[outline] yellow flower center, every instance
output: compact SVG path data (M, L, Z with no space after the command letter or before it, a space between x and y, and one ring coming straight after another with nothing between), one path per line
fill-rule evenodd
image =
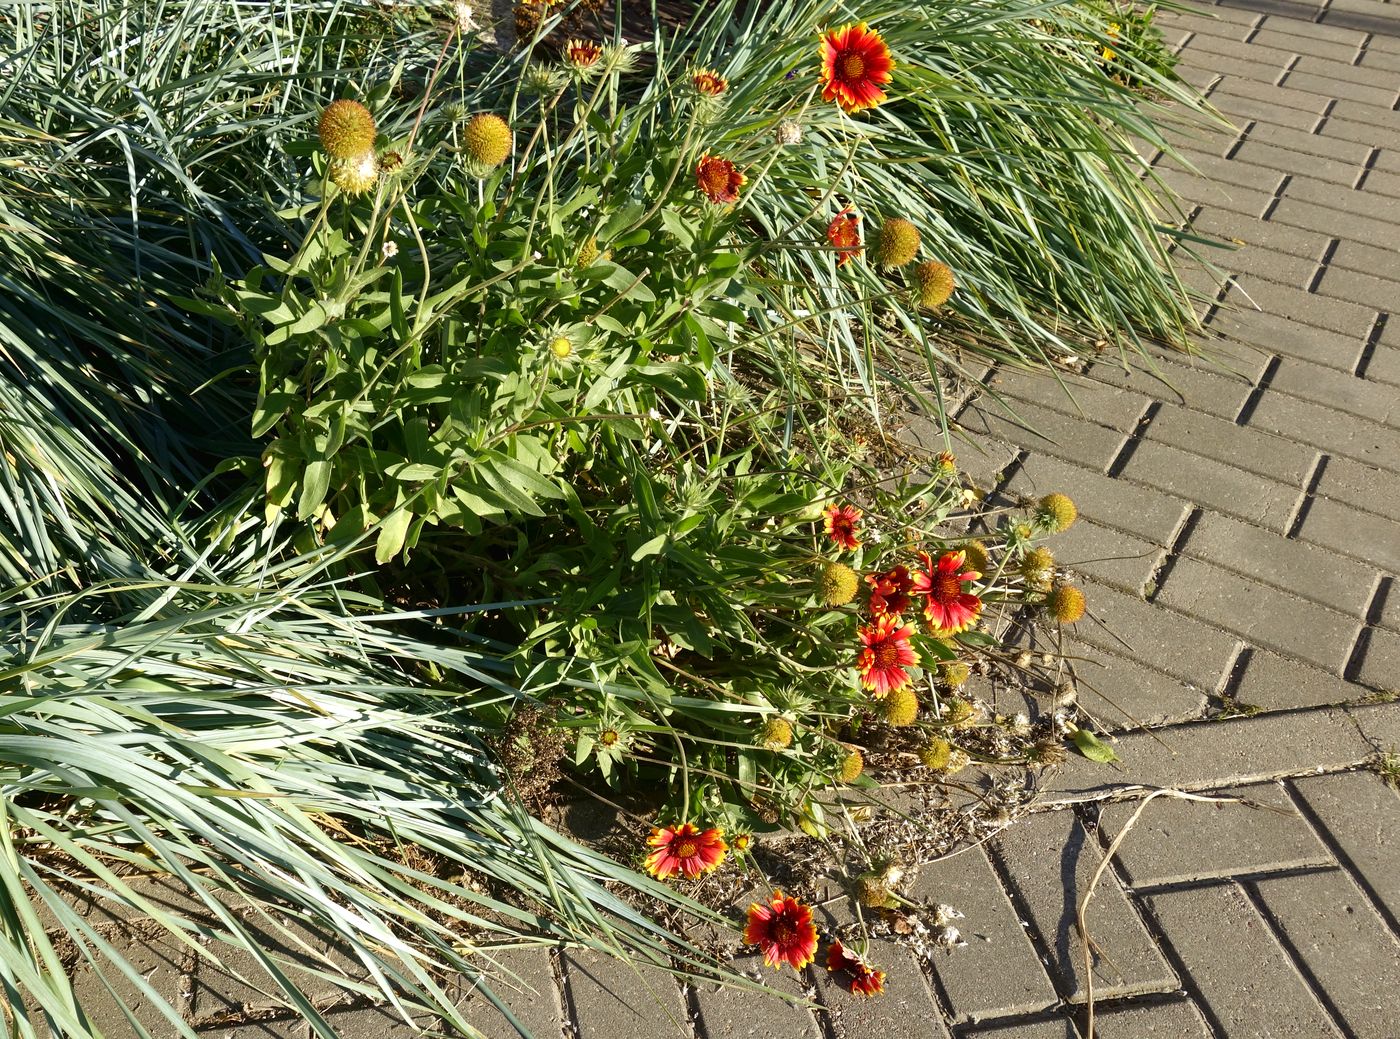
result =
M675 851L675 855L679 858L689 858L694 856L699 852L698 843L692 839L686 839L677 843Z
M838 60L838 69L842 78L849 81L861 79L865 72L865 62L859 54L853 53L847 53L840 56Z

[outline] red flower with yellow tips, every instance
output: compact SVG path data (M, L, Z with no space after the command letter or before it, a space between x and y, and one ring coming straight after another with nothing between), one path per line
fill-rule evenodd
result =
M962 584L981 578L981 574L973 570L964 570L965 552L944 552L935 566L927 552L919 552L924 567L914 574L913 593L924 597L923 614L932 629L942 634L952 634L962 631L974 623L982 610L982 603L978 595L963 591Z
M684 823L674 828L655 828L646 843L654 849L645 859L645 869L658 879L665 879L677 873L682 873L691 880L715 869L723 862L727 848L721 829L701 830L692 823Z
M865 580L871 587L870 600L870 609L872 614L877 617L888 614L898 616L908 609L912 602L911 592L913 585L913 579L907 567L903 565L898 565L886 572L866 575Z
M856 665L863 686L877 699L883 699L893 691L905 688L911 680L906 668L919 665L920 656L909 641L914 632L914 625L905 625L899 616L887 614L877 618L874 624L861 626L857 632L862 645Z
M870 30L864 22L825 32L820 41L822 96L825 101L836 101L847 114L874 107L887 98L882 86L889 83L894 65L889 49L878 32Z
M804 905L794 898L784 895L779 889L766 904L753 903L749 906L744 939L746 944L759 946L764 956L764 963L777 968L786 963L799 971L814 960L818 942L818 937L811 907Z
M822 513L824 530L834 544L845 550L853 550L859 547L861 543L857 535L859 524L863 514L862 510L850 505L837 505L833 503L825 508Z
M726 92L728 88L728 81L713 70L702 68L695 71L692 76L692 82L697 92L705 96L716 97Z
M707 153L699 160L695 172L696 185L713 204L731 204L738 201L740 188L746 183L746 178L731 161Z
M827 968L829 972L840 973L852 994L865 997L882 994L884 990L885 973L873 968L860 957L845 950L840 940L834 940L829 947L827 958Z

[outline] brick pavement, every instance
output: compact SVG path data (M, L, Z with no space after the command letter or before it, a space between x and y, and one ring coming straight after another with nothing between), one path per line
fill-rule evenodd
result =
M858 1004L815 971L779 983L812 1006L677 985L669 975L594 956L510 953L515 1016L539 1037L724 1039L743 1036L873 1039L891 1034L966 1039L1078 1039L1085 1027L1082 950L1073 925L1076 900L1135 807L1136 783L1247 798L1256 805L1154 800L1103 876L1090 912L1098 1034L1105 1039L1328 1036L1382 1039L1400 1034L1400 796L1364 765L1400 742L1400 706L1386 699L1400 684L1400 379L1400 197L1400 5L1365 0L1230 0L1206 11L1161 15L1185 74L1239 129L1203 134L1181 145L1202 178L1168 155L1152 157L1165 183L1184 197L1194 230L1239 241L1243 249L1213 258L1231 280L1201 305L1227 372L1169 351L1154 355L1163 382L1102 357L1066 376L1074 402L1051 380L1002 371L989 376L1039 437L985 399L968 402L957 419L982 450L960 452L974 478L1006 500L1063 489L1076 498L1084 518L1061 539L1058 556L1084 581L1094 615L1075 631L1098 664L1080 669L1080 702L1117 736L1122 765L1110 769L1076 758L1044 779L1039 810L982 845L918 871L911 897L959 906L967 946L920 962L907 949L877 941L873 957L891 972L885 998ZM181 1005L211 1037L272 1039L310 1034L290 1017L216 1027L220 1009L271 999L156 951L142 961L156 990L182 994ZM348 1037L409 1034L381 1009L361 1007L329 1015ZM492 1039L514 1034L497 1009L464 991L466 1013ZM843 913L844 898L823 908L831 920Z

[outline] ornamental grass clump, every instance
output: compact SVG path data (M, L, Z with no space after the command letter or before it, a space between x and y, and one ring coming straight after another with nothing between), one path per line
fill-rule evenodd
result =
M14 745L1 753L11 866L0 887L12 920L37 896L105 986L139 982L141 972L64 901L72 886L122 909L150 909L134 877L175 878L209 913L156 920L207 961L251 952L282 1008L329 1036L335 1025L298 986L298 972L248 920L320 929L370 971L330 982L469 1029L441 976L456 971L493 1000L487 950L520 945L617 951L688 975L739 979L685 936L692 921L732 930L777 966L824 965L855 997L879 996L886 979L859 945L821 933L803 891L775 892L741 918L706 906L781 829L829 839L884 782L936 784L974 761L990 770L1053 758L1069 728L1040 718L1012 745L981 696L1043 666L1016 658L1007 634L1056 616L1022 564L1059 515L1034 505L968 544L976 497L948 449L919 460L899 454L878 402L897 398L874 359L894 347L937 361L953 353L957 323L975 326L968 350L1019 335L1056 354L1063 307L1153 332L1174 312L1134 192L1106 144L1122 92L1096 65L1101 84L1039 24L1088 16L1034 8L878 3L847 25L807 0L758 5L743 40L721 34L735 3L708 4L687 36L642 55L542 4L527 4L528 50L505 57L479 44L469 10L428 28L400 8L277 7L251 22L228 1L140 9L57 5L48 21L13 25L26 67L2 101L13 160L0 171L13 283L3 295L0 437L14 479L0 482L0 670L25 677L3 706ZM91 1037L55 934L25 926L0 947L14 1015ZM578 792L646 807L621 848L586 847L547 825L560 799ZM65 93L62 134L52 126L53 94ZM883 873L881 908L903 905ZM195 82L203 121L187 119Z

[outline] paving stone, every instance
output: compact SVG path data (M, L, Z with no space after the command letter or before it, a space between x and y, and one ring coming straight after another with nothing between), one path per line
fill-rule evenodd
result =
M1364 652L1357 676L1358 681L1381 691L1400 691L1400 633L1372 627L1367 633Z
M1373 123L1329 114L1319 131L1319 135L1332 139L1340 139L1374 147L1387 143L1392 136L1390 131ZM1373 168L1366 178L1368 182L1376 173Z
M1024 444L1030 448L1099 470L1103 470L1117 453L1126 436L1121 432L1100 424L1062 414L1034 404L1016 402L1014 419L998 402L983 399L966 408L958 417L958 425L974 434L1012 443Z
M1336 370L1296 359L1282 360L1270 383L1269 390L1277 390L1382 424L1395 425L1400 418L1400 395L1392 388L1366 381ZM1335 274L1350 276L1352 272L1330 271L1327 278ZM1393 286L1396 298L1400 300L1400 282Z
M1378 195L1374 192L1343 188L1335 184L1302 176L1292 177L1282 192L1282 197L1310 202L1322 207L1343 212L1365 212L1374 219L1394 224L1400 222L1400 200ZM1314 135L1302 135L1311 136L1335 147L1340 145L1335 139ZM1369 147L1357 145L1366 151L1370 151Z
M1369 106L1373 106L1389 110L1395 98L1395 89L1364 85L1310 72L1290 72L1285 82L1288 87L1339 98L1343 98Z
M1249 653L1246 665L1234 695L1239 704L1270 710L1281 710L1332 705L1356 700L1369 694L1368 690L1322 670L1306 666L1295 660L1282 657L1265 649L1254 648Z
M1173 154L1166 154L1158 163L1159 168L1196 176L1211 182L1225 184L1249 191L1273 193L1282 181L1284 172L1269 166L1230 159L1182 144L1177 144Z
M542 948L492 951L491 957L496 966L487 982L498 999L507 1006L514 1017L535 1039L556 1039L564 1028L561 1002L554 976L549 952ZM463 977L458 981L455 1005L466 1020L492 1039L516 1039L517 1030L479 988Z
M1400 751L1400 702L1391 701L1352 705L1346 708L1346 712L1359 727L1374 751Z
M1263 121L1310 132L1322 119L1318 112L1284 106L1273 101L1285 90L1262 84L1255 84L1227 79L1209 95L1210 102L1234 122ZM1261 87L1253 97L1245 87Z
M1246 246L1215 261L1219 266L1240 278L1261 278L1295 288L1306 289L1312 285L1320 265L1311 258L1294 255L1286 252L1266 250L1256 246ZM1272 205L1272 196L1265 205Z
M1396 88L1393 84L1393 76L1384 70L1377 70L1361 65L1353 65L1350 61L1340 62L1309 52L1301 55L1293 68L1292 74L1314 74L1378 91L1389 92L1391 100L1385 104L1387 108L1394 100ZM1343 10L1348 6L1346 0L1339 0L1336 10Z
M1083 516L1130 532L1149 542L1165 545L1170 542L1189 509L1188 503L1155 490L1143 488L1036 452L1029 456L1007 482L1007 491L1033 500L1052 492L1070 493Z
M1320 988L1349 1034L1357 1039L1394 1039L1396 1018L1395 992L1400 991L1400 945L1345 873L1326 873L1261 879L1251 883L1284 940Z
M1266 280L1257 276L1245 275L1236 281L1227 299L1235 305L1260 308L1272 314L1351 336L1366 336L1374 324L1376 313L1375 308L1309 293L1303 289ZM1290 204L1290 200L1283 200L1275 213Z
M1263 60L1251 60L1244 55L1253 52L1246 46L1239 46L1237 55L1224 62L1219 54L1200 50L1190 45L1181 53L1178 70L1198 70L1209 74L1206 83L1222 74L1222 66L1228 69L1232 80L1245 79L1272 85L1276 84L1284 74L1286 63L1285 59L1273 60L1266 54L1259 55Z
M1320 134L1279 125L1266 121L1258 121L1250 131L1248 139L1295 151L1301 154L1324 156L1353 165L1359 169L1369 159L1372 148L1366 144L1326 137ZM1299 197L1337 208L1345 208L1337 199L1354 193L1350 191L1338 192L1335 184L1308 176L1304 173L1295 170L1284 193L1286 197Z
M1329 269L1342 269L1363 272L1392 281L1400 281L1400 250L1383 248L1347 240L1340 240L1329 261Z
M1095 1021L1095 1032L1097 1039L1148 1039L1153 1036L1159 1039L1208 1039L1212 1033L1194 1004L1184 1000L1179 1002L1138 1006L1130 1006L1097 1011Z
M1045 776L1041 784L1049 803L1100 796L1126 784L1178 787L1191 790L1214 789L1227 785L1260 782L1308 771L1350 767L1369 759L1373 749L1341 710L1320 710L1297 714L1277 714L1198 723L1150 733L1132 733L1118 737L1113 745L1122 762L1118 768L1097 764L1075 755L1056 772Z
M1315 289L1317 293L1332 298L1350 301L1380 311L1390 309L1400 297L1400 284L1371 274L1330 266Z
M1163 548L1119 531L1098 525L1087 519L1081 519L1068 530L1054 536L1051 546L1060 566L1099 582L1113 586L1135 596L1140 596L1165 552Z
M1300 358L1351 372L1361 357L1365 344L1361 338L1344 336L1257 311L1244 311L1222 308L1211 318L1211 328L1220 333L1264 347L1274 353Z
M1236 79L1227 75L1226 79L1209 95L1213 100L1217 95L1224 94L1244 97L1263 102L1269 105L1305 113L1312 117L1314 124L1334 103L1334 99L1326 96L1313 94L1283 86L1261 83L1244 79Z
M1251 43L1300 53L1304 52L1349 64L1354 58L1359 49L1358 45L1340 42L1325 41L1309 36L1302 36L1282 30L1269 21L1251 37ZM1305 34L1311 26L1300 27Z
M1141 434L1145 439L1167 444L1199 456L1238 466L1284 484L1299 485L1310 475L1315 464L1317 452L1284 437L1237 425L1232 421L1168 405L1161 409Z
M140 1035L130 1019L155 1036L175 1034L176 1029L167 1010L180 1020L184 947L151 921L125 917L118 909L96 921L106 941L128 962L154 994L154 999L100 953L95 953L97 966L82 958L69 976L76 1002L91 1019L99 1023L104 1035L116 1039Z
M1387 914L1392 929L1400 922L1400 871L1394 868L1400 857L1400 795L1372 772L1366 771L1291 780L1291 786L1345 857L1347 863Z
M965 915L958 925L968 946L934 958L930 964L956 1022L977 1021L993 1013L999 1016L1032 1012L1048 1008L1058 1001L1054 990L1017 915L982 849L974 847L950 858L921 867L909 889L910 897L921 904L949 904Z
M1381 195L1391 199L1400 196L1400 173L1372 170L1366 177L1362 185L1363 194L1370 196Z
M1138 484L1167 492L1280 532L1284 530L1292 517L1301 492L1298 488L1148 438L1137 443L1122 470L1120 477Z
M1269 1037L1273 1039L1317 1039L1340 1036L1248 899L1232 884L1161 893L1146 899L1148 907L1186 967L1210 1014L1222 1025L1225 1037Z
M1205 803L1160 796L1146 807L1120 847L1116 858L1132 887L1151 887L1303 866L1331 864L1333 860L1282 788L1276 783L1224 788L1211 794L1244 798L1279 810L1271 811L1237 803ZM1106 806L1099 818L1100 840L1104 845L1116 839L1140 803L1129 801Z
M1191 228L1201 234L1216 236L1236 244L1289 254L1315 261L1322 259L1332 239L1328 233L1295 227L1272 221L1261 220L1226 209L1206 209L1193 220Z
M1189 172L1168 167L1160 167L1154 172L1162 186L1187 201L1212 208L1225 209L1252 217L1259 217L1272 203L1278 184L1284 177L1278 174L1278 182L1252 187L1242 187L1205 176L1197 172ZM1173 211L1166 211L1164 222L1176 223L1179 219ZM1216 258L1212 253L1210 261L1226 267L1228 257Z
M776 996L766 996L741 989L701 984L694 993L700 1010L704 1035L709 1039L739 1039L743 1037L790 1037L797 1039L820 1039L821 1032L807 1005L790 1003ZM762 956L745 956L735 961L733 967L745 975L761 972L764 985L805 1000L804 989L807 981L786 967L779 971L763 967Z
M1332 549L1373 564L1392 572L1400 571L1400 523L1324 498L1315 498L1310 502L1298 535L1300 539Z
M1042 950L1054 975L1062 979L1071 1001L1081 1001L1087 996L1083 971L1083 950L1075 927L1076 905L1102 859L1097 847L1071 812L1047 812L1025 818L996 838L995 847L1043 942ZM1100 952L1093 960L1095 998L1102 998L1176 989L1177 981L1110 870L1105 872L1098 885L1089 915L1090 929Z
M993 1024L964 1033L970 1039L1079 1039L1079 1033L1069 1019L1054 1019L1029 1022L1016 1022L999 1025Z
M1237 572L1349 615L1362 616L1369 603L1375 581L1375 569L1358 562L1339 558L1333 553L1215 513L1203 513L1180 549L1182 553Z
M1360 163L1300 152L1293 149L1265 143L1248 138L1234 153L1233 160L1239 162L1282 172L1300 172L1308 176L1327 181L1349 188L1354 185L1361 172Z
M1346 238L1382 247L1394 240L1396 229L1393 225L1372 220L1363 212L1346 212L1295 199L1284 198L1270 215L1269 221L1319 232L1332 237ZM1325 327L1336 327L1330 323L1313 321ZM1339 331L1350 331L1346 327Z
M1338 415L1333 409L1283 394L1265 391L1247 422L1250 427L1276 433L1281 436L1317 447L1325 451L1373 464L1392 471L1400 471L1400 430L1373 422Z
M1186 52L1206 60L1205 55L1234 59L1265 65L1274 70L1270 82L1280 77L1282 73L1298 56L1296 50L1271 46L1267 43L1259 43L1256 36L1251 36L1248 43L1227 37L1201 34L1190 41ZM1233 70L1233 61L1217 63Z
M1171 571L1156 602L1236 633L1250 642L1304 659L1322 668L1341 674L1361 625L1360 620L1195 559L1181 557Z
M1267 362L1263 354L1256 353L1248 366L1241 360L1239 373L1208 368L1205 364L1156 362L1153 368L1134 367L1127 370L1111 361L1098 361L1088 373L1089 379L1130 389L1158 400L1183 403L1194 409L1232 420L1251 392L1252 380L1260 375Z
M376 1006L329 1013L325 1018L342 1039L385 1039L390 1036L399 1039L411 1039L436 1026L435 1019L426 1017L416 1022L417 1026L411 1025L390 1006ZM312 1039L316 1035L308 1023L298 1025L308 1039ZM291 1026L289 1021L283 1028ZM220 1029L213 1034L219 1035Z
M688 1013L673 975L656 967L626 962L617 958L596 953L570 953L563 956L565 975L570 993L579 1039L649 1039L668 1035L685 1039L689 1036Z
M1004 370L992 379L991 389L1019 401L1033 403L1074 416L1082 417L1127 432L1132 431L1150 402L1148 396L1073 373L1057 373L1058 378L1046 374Z
M1102 620L1102 626L1087 618L1073 627L1074 640L1117 654L1128 656L1149 667L1185 680L1202 689L1214 690L1235 652L1237 639L1214 626L1094 583L1085 588L1091 615Z
M1376 349L1365 370L1365 378L1369 381L1381 382L1394 386L1400 386L1400 348L1389 345L1392 335L1383 332L1382 342L1386 344ZM1388 322L1387 333L1391 326ZM1400 331L1395 334L1400 337Z
M1393 135L1400 132L1400 114L1386 109L1378 109L1372 105L1346 98L1338 98L1331 111L1330 119L1346 120L1376 127L1379 132Z

